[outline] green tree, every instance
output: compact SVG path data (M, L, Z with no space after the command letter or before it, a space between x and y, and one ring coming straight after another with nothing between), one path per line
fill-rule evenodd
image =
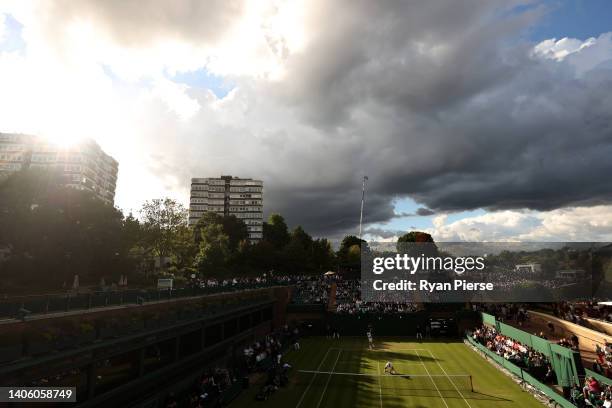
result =
M338 257L344 259L350 248L356 245L359 247L363 244L368 245L366 241L357 237L353 235L347 235L342 239L338 252Z
M198 221L194 228L194 236L197 243L201 238L201 229L210 225L221 225L223 231L228 237L230 249L233 251L237 251L241 242L247 240L248 240L248 230L246 225L244 222L233 215L223 216L210 212L206 212Z
M284 260L285 267L290 271L294 273L299 273L312 270L313 268L312 259L313 241L311 236L307 234L301 226L297 226L291 233L289 243L284 247L282 259Z
M222 223L224 231L227 235L229 240L229 245L232 251L237 251L239 246L241 242L248 240L248 230L246 224L240 219L233 215L232 215L222 217Z
M155 199L145 202L140 211L142 221L143 245L161 259L169 257L174 254L179 244L179 236L187 225L188 215L188 211L179 203L169 198Z
M195 243L198 244L202 241L203 230L212 225L218 225L222 226L222 219L223 217L215 213L211 212L205 212L200 218L194 227L194 231L193 231Z
M290 237L287 225L284 219L280 214L275 213L270 215L267 222L263 224L263 239L268 242L272 244L276 249L281 249L289 243Z
M124 232L125 219L120 211L98 199L90 192L64 187L65 181L60 173L31 169L15 173L0 182L0 247L8 249L8 259L3 266L4 274L3 285L15 288L26 285L30 291L37 288L56 289L63 283L70 286L74 274L78 274L82 283L95 281L104 276L113 277L130 269L129 246L133 243Z
M302 226L296 226L290 235L290 241L295 243L301 247L306 251L310 251L312 248L313 240L311 236L305 232Z
M134 217L131 212L128 216L124 217L123 222L123 228L122 239L125 243L126 247L131 248L138 246L142 238L142 227L138 219Z
M434 243L433 237L429 234L424 232L418 231L411 231L398 238L398 242L421 242Z
M215 223L205 224L203 223L200 229L200 235L199 250L195 260L195 266L202 276L216 276L226 270L231 252L228 235L224 232L222 223Z
M398 238L396 246L399 253L407 253L416 256L423 254L427 256L437 256L439 252L432 236L427 233L419 231L411 231Z
M334 270L335 268L336 257L331 244L328 240L324 238L320 238L313 241L312 248L312 262L315 268L320 272L324 272L330 270Z
M189 276L194 271L193 267L196 255L198 254L199 248L194 239L194 233L193 229L187 226L183 226L178 229L175 239L174 250L171 257L171 264L177 271Z
M267 272L271 270L279 271L282 267L281 263L279 261L278 251L269 241L262 240L254 244L247 246L245 255L243 265L249 267L247 268L263 272Z
M248 240L248 231L245 223L241 220L234 216L223 216L210 212L206 212L200 219L194 228L194 232L195 241L199 247L199 252L196 261L196 267L203 272L205 268L209 274L213 272L215 268L220 272L230 270L240 270L242 266L249 264L248 259L253 253Z
M350 270L357 270L360 266L360 253L363 245L367 246L367 242L353 235L346 235L341 242L340 247L337 253L338 262L343 267Z

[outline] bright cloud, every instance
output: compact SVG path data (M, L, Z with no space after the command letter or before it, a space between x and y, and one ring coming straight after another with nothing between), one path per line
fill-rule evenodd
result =
M429 231L438 241L542 241L612 241L612 206L603 206L568 208L545 212L523 211L506 211L489 213L474 217L470 217L450 223L438 223Z
M564 61L575 69L578 76L582 76L592 70L600 67L611 68L610 62L612 53L612 33L605 33L596 38L590 38L583 41L576 39L568 38L564 38L560 40L551 39L543 41L534 47L534 54L540 57L554 60L558 62Z
M5 22L6 18L4 14L0 14L0 42L1 44L4 40L6 36L6 31Z
M499 3L481 0L462 2L400 2L384 6L380 2L272 1L266 3L241 1L79 1L7 1L0 4L0 16L8 12L23 25L24 50L0 53L0 130L33 133L54 138L92 137L120 163L116 203L123 208L136 209L146 199L169 195L187 204L190 177L227 174L264 179L266 188L265 210L282 212L292 225L301 224L316 234L337 235L354 230L359 218L360 176L366 173L370 179L365 219L382 225L395 217L393 201L406 196L438 214L486 208L490 214L451 223L443 216L434 218L434 231L448 237L500 239L538 232L544 237L568 236L582 224L584 229L599 231L600 204L612 203L611 172L612 70L605 69L612 60L612 33L589 39L552 39L536 44L524 44L522 34L539 21L539 8L507 13L523 1ZM220 99L207 89L171 81L174 72L208 72L232 82L233 90Z
M597 40L592 37L584 41L576 39L571 39L567 37L559 40L553 39L544 40L534 47L534 52L538 55L560 61L569 55L583 50L594 45Z

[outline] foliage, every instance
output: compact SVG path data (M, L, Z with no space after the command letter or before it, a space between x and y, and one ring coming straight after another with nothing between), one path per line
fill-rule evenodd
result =
M28 170L14 173L0 181L0 241L2 276L0 292L17 292L54 291L71 288L74 275L78 273L81 286L94 285L103 280L116 283L121 275L128 276L130 284L154 285L153 273L172 275L178 283L184 281L194 272L204 276L218 276L225 273L237 274L275 271L277 273L320 273L337 268L338 260L354 262L355 258L349 247L365 242L354 237L345 238L338 255L334 253L331 243L325 238L314 239L299 225L290 232L284 218L279 214L272 214L263 226L263 240L250 243L246 223L235 217L206 213L193 228L188 225L188 211L183 205L169 198L153 199L145 202L138 214L139 218L130 213L126 216L119 210L98 200L91 192L66 187L62 174L47 171ZM159 270L155 268L156 260L163 260L164 264Z
M414 242L419 243L424 242L429 243L433 243L434 241L431 235L427 233L419 231L411 231L398 238L398 242Z
M169 198L163 199L153 199L144 203L140 212L141 216L143 233L143 242L146 247L151 249L155 255L161 258L167 257L174 253L179 244L178 240L178 236L182 228L187 227L188 211L179 203Z
M313 241L312 248L312 261L313 267L319 271L327 271L332 270L336 268L336 257L331 244L326 238L320 238Z
M60 175L50 172L28 170L12 174L0 183L0 248L8 248L9 255L3 266L3 285L32 288L54 286L58 288L63 284L72 285L73 274L96 280L112 271L117 274L124 273L133 267L128 255L132 239L123 227L132 221L125 219L120 211L100 201L90 192L64 187Z
M431 235L427 233L419 231L411 231L398 238L397 245L397 253L407 253L413 256L418 256L422 254L426 256L437 256L439 253L438 249ZM410 245L415 244L417 245Z
M229 237L225 232L222 223L216 222L206 222L209 220L202 220L198 223L199 239L199 250L195 260L195 265L198 271L203 275L212 276L218 271L226 267L230 259L231 250Z
M272 245L277 249L281 249L285 247L289 242L290 238L287 225L283 217L280 214L274 213L269 216L269 217L267 222L263 224L263 239L268 242Z
M337 255L339 264L344 268L348 270L358 270L360 267L360 260L361 246L364 245L368 246L366 241L353 235L347 235L342 239Z

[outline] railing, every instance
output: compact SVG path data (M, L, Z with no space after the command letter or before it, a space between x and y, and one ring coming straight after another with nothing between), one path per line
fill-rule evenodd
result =
M204 308L179 310L170 309L163 315L140 315L136 320L121 319L107 322L104 326L96 327L87 333L67 331L51 338L39 337L37 332L31 336L23 336L14 343L10 344L0 344L0 372L3 365L11 363L24 357L38 357L52 354L58 352L74 352L84 348L94 348L105 342L124 341L131 338L136 338L160 331L173 329L196 322L209 321L247 309L258 307L268 301L251 300L233 304L213 305ZM267 320L264 315L260 320Z
M170 289L128 290L84 293L80 294L76 293L24 296L0 299L0 318L22 318L31 314L39 314L56 313L91 309L96 308L143 304L149 302L153 302L239 291L244 290L265 288L280 285L275 282L252 284L236 284L202 288L184 288Z
M612 336L612 322L601 319L594 318L590 317L588 317L584 319L588 322L591 329L604 332L605 333L610 336Z

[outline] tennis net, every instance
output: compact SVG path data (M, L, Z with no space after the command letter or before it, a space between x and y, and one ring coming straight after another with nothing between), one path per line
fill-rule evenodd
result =
M415 374L403 373L387 374L371 372L353 372L331 371L305 370L298 370L294 375L295 383L313 386L323 385L333 380L335 386L344 385L350 386L360 383L373 384L383 389L387 388L392 389L407 389L441 391L454 391L459 392L466 391L474 391L472 375L468 374L451 374L447 375L425 374Z

